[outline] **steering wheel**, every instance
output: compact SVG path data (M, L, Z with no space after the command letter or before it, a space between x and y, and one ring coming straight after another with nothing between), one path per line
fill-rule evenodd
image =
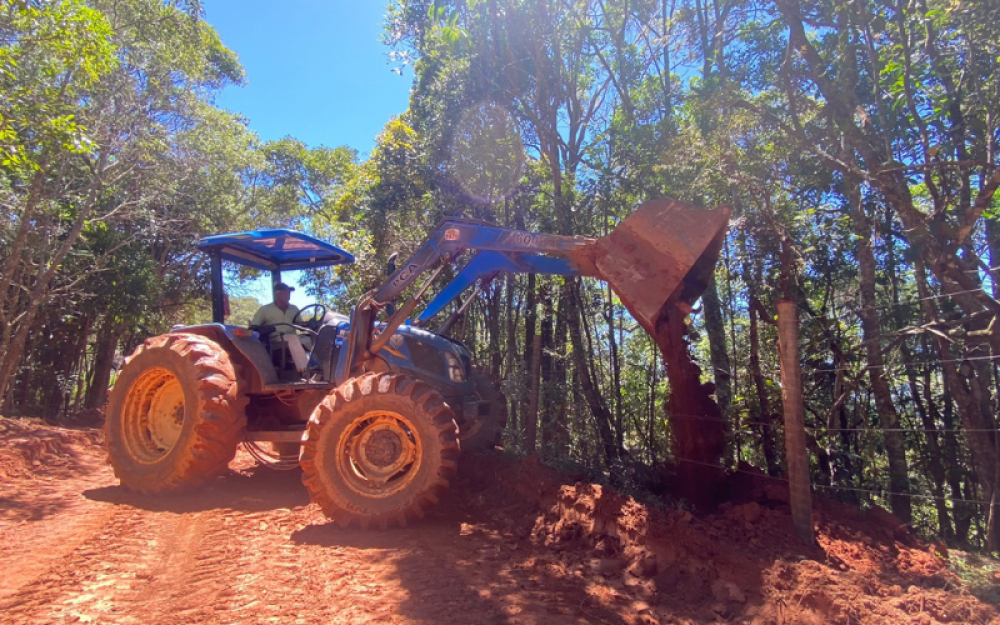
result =
M294 325L304 326L314 333L319 331L323 324L327 313L325 306L318 304L312 304L303 308L298 312L293 321ZM303 314L307 311L311 312L308 314Z

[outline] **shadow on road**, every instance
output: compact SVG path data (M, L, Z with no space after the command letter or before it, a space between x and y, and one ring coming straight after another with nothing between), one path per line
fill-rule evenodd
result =
M473 503L483 494L467 490L470 485L460 480L450 494L422 520L405 529L373 530L342 529L332 523L306 525L290 535L292 542L329 549L331 559L345 549L370 551L369 560L391 564L389 576L399 581L398 596L386 597L394 603L393 613L408 622L465 625L622 623L624 605L602 605L589 592L595 581L588 571L581 575L578 566L549 549L532 543L526 536L535 515L520 519L517 527L497 516L493 505Z
M307 505L309 501L307 493L301 482L301 474L298 470L280 472L260 467L255 467L242 472L229 472L220 477L203 489L194 493L145 495L119 485L87 490L82 493L86 498L107 503L128 505L149 511L183 513L222 509L250 512L259 512Z

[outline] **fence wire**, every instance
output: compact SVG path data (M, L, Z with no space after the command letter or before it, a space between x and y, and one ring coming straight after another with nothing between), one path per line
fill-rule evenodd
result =
M825 433L850 432L885 433L886 432L903 432L932 434L937 433L1000 433L1000 428L991 429L961 428L937 428L933 429L919 428L881 428L877 427L857 428L832 428L817 426L806 426L805 431ZM733 420L722 417L713 417L701 415L670 414L667 419L704 421L722 423L729 423ZM779 420L770 422L746 420L742 420L741 425L775 428L785 425Z
M904 493L880 489L874 489L837 485L827 485L811 483L811 488L821 488L831 490L859 492L875 495L884 498L891 496L899 496L918 499L946 501L986 505L990 505L991 501L978 500L956 497L943 497L914 493ZM751 472L737 468L732 468L719 464L682 458L676 458L673 460L684 463L704 466L732 473L738 473L752 476L757 478L786 483L790 483L787 478L770 476L762 473Z

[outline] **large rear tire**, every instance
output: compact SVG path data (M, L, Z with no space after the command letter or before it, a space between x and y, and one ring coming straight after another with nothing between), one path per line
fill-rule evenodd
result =
M234 368L227 353L216 343L202 336L187 334L169 334L148 339L127 360L110 395L105 430L109 461L123 486L144 493L166 493L196 488L204 485L223 471L234 456L245 426L244 408L247 402L240 392Z
M391 524L406 526L408 521L418 519L439 501L455 475L459 450L453 412L440 395L427 384L402 375L382 372L366 374L344 383L322 401L311 416L301 454L303 480L312 501L318 504L327 516L344 528L356 523L362 530L373 526L384 529Z
M481 371L473 370L471 374L471 379L475 385L475 393L479 402L489 402L483 406L479 415L465 415L465 419L460 427L459 438L463 452L470 452L495 449L501 442L502 434L507 422L507 401L505 395L497 389L490 377Z

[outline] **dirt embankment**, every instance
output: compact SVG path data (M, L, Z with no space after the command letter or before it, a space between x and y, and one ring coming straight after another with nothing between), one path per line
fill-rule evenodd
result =
M365 532L335 528L307 499L297 472L276 473L254 467L249 457L239 454L230 472L201 493L171 498L142 497L118 487L103 460L99 431L58 429L34 423L0 419L0 613L5 623L570 623L1000 623L998 610L970 595L938 549L919 543L885 514L862 515L850 507L818 500L815 518L820 544L811 550L797 545L782 494L760 484L743 483L737 502L705 517L681 510L655 510L594 484L571 484L533 459L519 462L499 456L465 457L450 495L419 524L402 530Z

